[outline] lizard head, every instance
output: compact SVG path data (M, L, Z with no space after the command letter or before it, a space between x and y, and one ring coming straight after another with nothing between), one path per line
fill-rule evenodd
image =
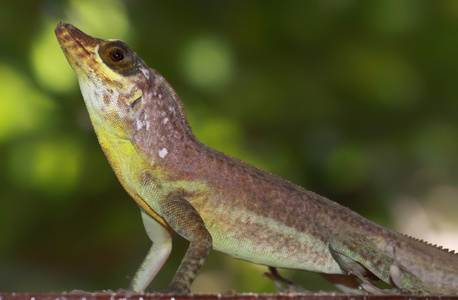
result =
M68 61L77 75L82 93L93 123L97 123L99 130L105 130L121 138L128 138L130 134L128 124L131 120L131 113L141 102L143 91L150 75L150 70L144 61L124 42L120 40L107 40L91 37L72 25L60 22L55 30L58 41Z

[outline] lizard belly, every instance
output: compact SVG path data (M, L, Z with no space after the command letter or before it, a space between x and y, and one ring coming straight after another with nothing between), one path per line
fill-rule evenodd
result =
M225 217L221 218L222 214L218 214L219 218L216 222L213 218L204 218L207 228L212 236L213 240L213 249L239 259L258 264L268 266L292 269L299 269L324 273L341 274L342 270L332 257L325 242L305 232L299 232L295 228L286 226L266 217L253 214L241 211L231 211L231 213ZM241 217L232 218L234 215L237 215Z

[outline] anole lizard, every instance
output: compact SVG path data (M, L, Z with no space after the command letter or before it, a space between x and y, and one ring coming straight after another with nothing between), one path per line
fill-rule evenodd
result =
M348 288L347 283L374 293L384 292L372 286L368 279L379 279L397 288L399 292L415 294L458 294L458 255L383 227L334 202L283 179L200 143L192 133L182 103L173 89L159 73L151 68L125 43L119 40L108 40L93 38L69 24L59 23L55 31L60 45L67 59L77 75L81 91L101 147L122 185L139 206L147 233L154 243L133 279L130 289L136 292L143 292L168 258L171 250L171 231L175 231L190 242L187 252L166 292L189 293L191 285L211 249L254 263L268 266L273 270L278 267L318 272L335 282L343 289Z

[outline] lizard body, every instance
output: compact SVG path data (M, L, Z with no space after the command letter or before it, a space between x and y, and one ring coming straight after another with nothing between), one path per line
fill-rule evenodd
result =
M100 144L118 178L123 186L140 207L146 230L153 243L152 247L133 280L131 287L136 292L143 292L168 257L171 250L171 230L175 231L191 242L188 250L167 292L187 292L210 250L214 249L239 259L266 266L314 271L319 273L356 276L366 284L367 278L376 277L409 293L458 293L458 255L375 224L347 208L272 174L204 145L197 140L188 124L182 103L172 88L158 72L150 68L123 41L97 39L89 36L69 24L59 23L55 33L70 64L77 74L81 90Z

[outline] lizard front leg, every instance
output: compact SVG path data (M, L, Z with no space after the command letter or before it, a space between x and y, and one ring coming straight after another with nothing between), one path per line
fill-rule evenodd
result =
M361 287L372 293L385 293L372 285L367 279L368 272L388 284L397 286L402 292L411 294L424 295L430 294L429 290L423 282L406 268L387 255L378 250L375 244L362 235L354 232L344 232L331 236L329 243L329 249L332 255L344 272L355 275L363 281ZM398 279L402 276L402 280Z
M130 286L130 290L137 292L143 292L154 278L168 258L172 249L171 236L171 228L165 228L146 213L142 211L142 219L147 233L153 244L133 279Z
M204 262L210 251L212 246L212 238L199 214L191 204L180 197L174 196L170 196L160 201L162 216L173 229L183 237L190 241L189 247L170 285L164 292L169 293L190 293L190 287L204 263Z

